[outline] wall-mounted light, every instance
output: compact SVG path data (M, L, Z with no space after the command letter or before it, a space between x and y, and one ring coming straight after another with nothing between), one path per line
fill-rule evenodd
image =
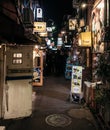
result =
M81 6L83 8L87 7L87 4L86 3L82 3Z
M80 7L83 8L89 7L93 7L93 4L91 3L82 3Z

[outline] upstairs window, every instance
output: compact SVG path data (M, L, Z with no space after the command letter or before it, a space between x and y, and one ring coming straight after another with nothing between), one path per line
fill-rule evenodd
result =
M22 57L23 59L22 53L13 53L13 62L12 60L13 64L22 64Z

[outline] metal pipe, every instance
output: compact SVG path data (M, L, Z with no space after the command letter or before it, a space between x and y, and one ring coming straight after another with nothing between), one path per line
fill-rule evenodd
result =
M109 13L110 9L109 5L110 7L109 3L110 4L109 0L107 0L106 4L108 5L106 5L107 9L107 27L109 27L110 23L110 11Z

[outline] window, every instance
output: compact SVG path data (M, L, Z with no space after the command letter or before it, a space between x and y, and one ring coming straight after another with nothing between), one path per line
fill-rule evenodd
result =
M22 53L14 53L13 56L13 58L22 58Z

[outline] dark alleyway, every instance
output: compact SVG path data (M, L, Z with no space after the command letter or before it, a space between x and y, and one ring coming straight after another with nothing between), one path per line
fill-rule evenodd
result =
M61 77L50 76L45 78L44 79L44 85L41 87L34 87L33 89L33 93L32 97L33 101L33 112L31 116L25 118L13 120L3 121L2 124L6 126L6 130L83 130L98 130L98 127L95 120L94 119L88 108L85 108L81 105L77 103L72 103L68 101L67 100L69 95L71 83L70 80L66 80L65 78L61 76Z

